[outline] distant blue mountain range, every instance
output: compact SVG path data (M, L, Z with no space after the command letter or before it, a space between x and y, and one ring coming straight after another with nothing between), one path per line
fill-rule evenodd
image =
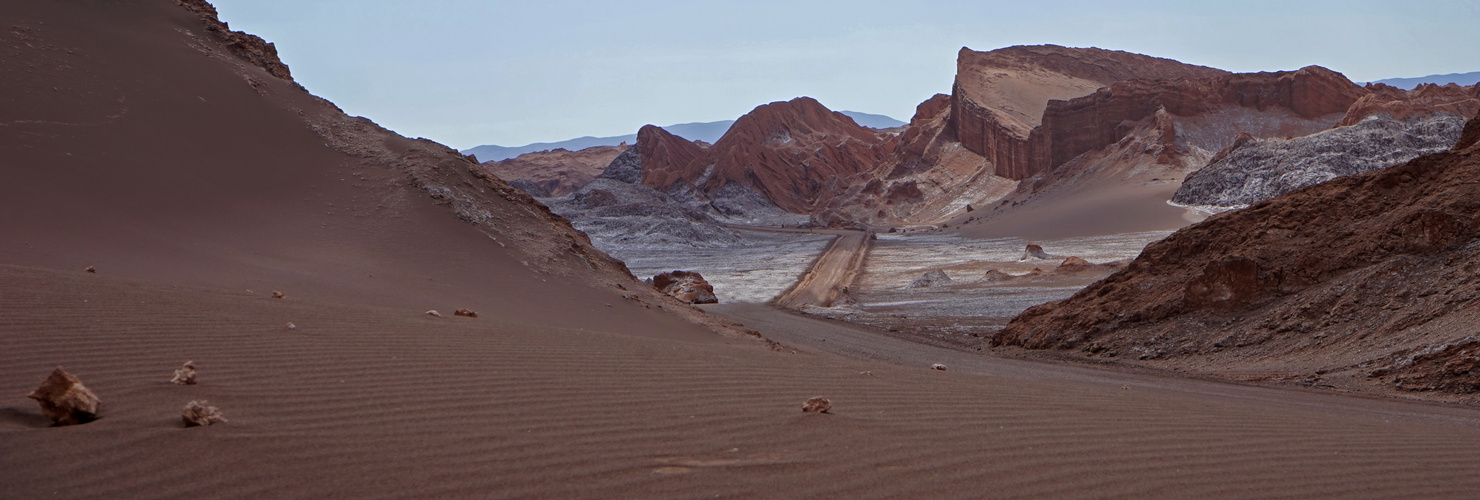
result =
M1410 78L1394 78L1379 80L1369 83L1381 83L1407 90L1411 90L1421 84L1430 83L1440 85L1454 83L1463 86L1469 86L1480 83L1480 72L1471 72L1469 73L1462 73L1439 75L1432 75Z
M481 161L496 161L515 157L526 153L556 149L564 149L572 151L598 146L612 146L624 143L634 144L636 140L636 133L621 136L603 137L587 136L563 141L546 143L535 143L522 146L509 147L494 145L483 145L460 151L464 154L473 154ZM661 127L671 133L685 139L715 143L730 127L735 120L723 120L725 121L686 123ZM840 111L862 126L878 129L892 128L906 125L908 123L883 115L849 111Z

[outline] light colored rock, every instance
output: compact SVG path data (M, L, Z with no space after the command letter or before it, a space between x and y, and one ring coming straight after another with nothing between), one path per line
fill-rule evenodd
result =
M210 406L208 402L204 400L196 400L188 403L182 410L182 420L186 427L205 426L211 425L215 423L222 423L227 421L220 410L214 406Z
M170 382L179 385L196 385L196 368L192 361L186 361L182 367L178 368L174 371L174 375Z
M442 316L438 311L434 310L428 310L425 314L429 316L441 318Z
M935 370L943 371L947 370L947 367L943 364L939 363L935 363L931 365L931 368Z
M273 291L271 295L273 299L274 298L281 299L285 297L284 293L280 291Z
M95 419L100 407L100 399L82 384L79 379L66 371L61 367L57 367L45 381L27 396L38 401L44 415L51 419L56 425L71 425L88 422Z

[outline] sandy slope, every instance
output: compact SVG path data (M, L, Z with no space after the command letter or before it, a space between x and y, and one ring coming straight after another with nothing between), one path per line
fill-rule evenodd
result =
M11 498L246 497L677 498L709 497L1214 497L1462 497L1480 486L1480 427L1473 413L1411 405L1398 412L1351 412L1347 406L1307 406L1116 383L947 372L731 344L676 342L491 319L432 319L400 310L314 301L282 301L225 290L176 288L93 275L8 267L0 271L3 338L0 355L0 472ZM103 419L75 428L46 428L23 393L58 362L71 369L104 398ZM177 408L198 397L222 407L230 423L186 430L178 424ZM200 365L200 386L169 385L169 371L188 358ZM814 394L829 396L835 409L832 415L802 414L799 403Z

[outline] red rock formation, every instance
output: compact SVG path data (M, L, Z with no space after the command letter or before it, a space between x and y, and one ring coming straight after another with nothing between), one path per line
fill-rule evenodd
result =
M262 68L272 75L284 80L293 81L288 66L281 61L276 50L275 45L251 34L230 30L227 23L220 21L216 9L206 0L176 0L180 5L197 14L205 26L205 30L213 34L234 54Z
M1151 80L1138 79L1114 83L1090 95L1070 100L1049 102L1043 116L1043 125L1033 133L1034 161L1025 168L1032 173L1052 169L1084 153L1115 143L1128 134L1131 129L1124 125L1154 117L1160 109L1178 117L1190 117L1235 107L1264 111L1270 108L1283 108L1302 118L1317 119L1343 113L1366 91L1340 74L1321 67L1312 66L1293 72L1230 74L1205 79ZM1175 128L1166 122L1163 126L1166 144L1175 141Z
M481 165L490 173L507 182L513 183L517 180L523 180L538 188L536 197L562 196L578 189L597 177L618 154L626 150L628 145L618 146L599 146L573 151L562 149L528 153L507 160L485 162Z
M661 191L680 183L694 186L702 192L712 193L731 183L737 183L754 189L782 208L795 213L808 213L819 196L844 178L873 167L878 163L884 138L878 133L860 126L847 116L830 110L811 98L801 97L792 100L761 105L736 121L721 139L706 150L653 126L639 131L638 146L642 161L642 184Z
M1370 115L1385 114L1399 119L1441 113L1450 113L1469 118L1480 112L1480 85L1462 87L1453 84L1442 86L1427 84L1421 85L1412 90L1407 91L1383 84L1371 84L1366 88L1369 92L1351 105L1340 122L1339 126L1353 125Z
M705 149L697 144L670 133L658 126L647 125L639 129L636 146L642 167L641 184L661 190L679 182L691 182L703 175L713 161Z
M1012 179L1027 178L1042 168L1043 159L1035 159L1047 145L1031 145L1030 134L1041 122L1046 107L1051 100L1069 99L1086 95L1108 84L1133 78L1148 79L1200 78L1226 75L1225 71L1126 52L1045 45L1009 47L988 52L976 52L963 47L958 56L958 71L953 87L952 112L953 128L962 145L992 162L996 175Z

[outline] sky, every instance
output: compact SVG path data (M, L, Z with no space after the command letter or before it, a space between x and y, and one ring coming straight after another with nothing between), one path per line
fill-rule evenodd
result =
M1354 81L1480 71L1473 35L1480 26L1480 3L1474 0L1212 1L787 1L755 0L740 2L665 1L283 0L213 0L224 22L274 43L299 83L354 115L360 115L407 136L428 138L459 149L488 144L511 146L589 136L632 134L643 125L732 120L763 103L812 96L832 109L877 113L908 121L916 105L937 93L950 93L959 48L984 51L1014 45L1050 44L1123 50L1239 72L1290 70L1314 64L1340 71Z

